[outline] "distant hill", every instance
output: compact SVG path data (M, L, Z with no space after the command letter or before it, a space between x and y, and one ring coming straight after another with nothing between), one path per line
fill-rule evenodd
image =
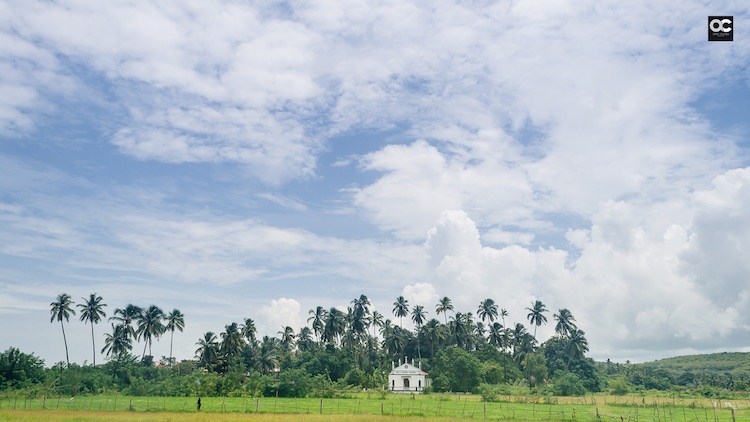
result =
M730 373L734 375L739 375L750 376L750 353L744 352L724 352L720 353L681 356L662 359L656 361L637 364L635 366L656 370L661 369L674 373L687 372L685 371L697 373L704 372Z

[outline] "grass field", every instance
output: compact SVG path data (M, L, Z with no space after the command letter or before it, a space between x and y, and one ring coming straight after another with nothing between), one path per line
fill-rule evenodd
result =
M87 421L91 420L164 421L242 420L263 421L303 420L308 421L381 421L385 420L416 421L437 420L444 421L476 419L526 421L591 421L706 422L750 422L750 400L737 400L717 402L702 399L599 396L566 398L505 397L502 402L482 402L478 396L441 394L423 395L390 395L384 400L364 395L358 397L333 399L306 398L302 399L280 398L237 398L203 397L201 412L196 409L196 398L105 396L36 398L30 399L19 396L0 396L0 420L42 421L65 420Z

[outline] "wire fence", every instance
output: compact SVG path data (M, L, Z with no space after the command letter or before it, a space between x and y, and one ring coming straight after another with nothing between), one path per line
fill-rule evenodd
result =
M517 401L483 402L474 397L446 396L420 397L408 396L385 399L333 398L329 399L305 398L204 397L199 410L196 397L152 397L108 396L96 395L92 396L27 398L20 396L0 396L0 409L35 410L82 410L86 411L181 412L234 413L357 415L416 416L540 422L545 421L682 422L750 422L750 402L714 402L707 406L698 405L694 402L683 404L654 401L650 403L635 400L612 403L580 402L556 403L550 399L547 403L532 403Z

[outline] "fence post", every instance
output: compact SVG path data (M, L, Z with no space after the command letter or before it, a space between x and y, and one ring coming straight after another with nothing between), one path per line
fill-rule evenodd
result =
M736 422L734 408L732 407L730 407L732 419L733 422Z
M320 401L320 408L319 412L322 416L323 412L323 398L321 398Z

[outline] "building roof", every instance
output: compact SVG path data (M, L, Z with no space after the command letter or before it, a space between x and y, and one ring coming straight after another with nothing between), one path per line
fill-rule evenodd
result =
M423 375L427 377L428 373L423 371L418 367L413 365L413 363L406 363L392 369L389 375L407 376L416 375Z

